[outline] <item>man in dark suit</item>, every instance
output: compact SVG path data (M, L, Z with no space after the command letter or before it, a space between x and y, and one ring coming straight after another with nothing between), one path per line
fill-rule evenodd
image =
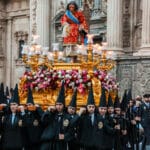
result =
M72 137L71 132L70 134L71 128L71 123L69 115L65 113L64 109L65 105L65 96L64 87L64 83L62 83L61 89L55 105L55 108L54 106L50 106L47 111L43 114L42 121L45 126L45 128L41 138L42 141L41 150L49 150L47 149L54 150L67 150L67 142L70 141L70 137Z
M27 108L24 116L25 124L24 130L25 150L40 150L40 146L41 142L40 140L43 129L41 121L41 117L43 113L43 111L39 105L35 104L34 103L34 102L31 89L29 87L28 91L28 95L26 105L27 105L26 109Z
M79 129L79 134L80 132L79 138L81 145L84 150L94 150L98 149L96 147L96 138L95 134L96 136L97 126L98 126L97 123L97 115L95 113L95 105L93 91L92 86L89 92L87 103L87 113L83 114L84 110L85 112L84 108L81 108L79 113L81 117L80 116Z
M107 113L106 95L106 91L103 87L102 89L102 93L100 99L99 107L98 110L100 119L101 117L101 121L102 122L98 123L98 128L100 133L102 133L98 135L97 139L101 139L101 141L97 141L98 145L98 150L112 150L114 145L113 137L115 133L114 128L113 124L112 126L112 121L108 120L111 118L108 118Z
M145 94L144 96L143 94L143 101L141 106L142 110L142 122L141 122L144 129L144 137L145 135L144 139L143 144L143 149L141 150L148 150L146 149L150 148L150 96L149 94Z
M10 113L6 114L2 120L2 149L5 150L22 150L23 146L22 128L23 124L23 119L19 112L18 111L19 98L18 93L18 89L17 84L14 92L14 96L10 103ZM23 111L22 107L21 110L22 111Z
M2 121L4 116L7 112L7 106L6 108L7 104L6 106L5 101L2 89L0 89L0 149L2 149L1 137L2 135Z
M79 117L76 113L76 107L77 93L77 89L75 89L74 93L70 102L67 108L68 116L69 114L69 118L70 122L72 120L74 120L74 124L72 121L73 125L72 123L72 131L69 131L72 133L72 137L70 137L70 140L68 142L68 149L71 150L78 150L80 149L79 145L78 132L78 127Z

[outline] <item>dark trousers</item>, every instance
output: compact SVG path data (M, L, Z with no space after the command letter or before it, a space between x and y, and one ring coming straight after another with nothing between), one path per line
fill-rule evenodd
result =
M67 150L67 143L63 140L59 140L61 141L55 141L54 144L54 150Z
M22 148L20 149L21 148L17 149L15 148L11 149L13 148L9 149L10 148L6 149L1 149L4 150L22 150Z
M40 150L40 145L37 144L35 147L35 145L33 146L25 147L24 150Z
M68 142L68 150L80 150L80 146L76 143L72 141L70 142Z
M85 147L84 150L99 150L95 147Z
M43 142L41 145L40 150L53 150L53 142L49 141L50 142Z

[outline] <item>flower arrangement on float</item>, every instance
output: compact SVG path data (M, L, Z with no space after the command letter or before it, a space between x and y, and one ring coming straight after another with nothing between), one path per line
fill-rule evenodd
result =
M92 79L91 75L88 74L87 70L50 70L46 68L39 68L38 71L34 72L35 71L26 71L24 74L20 79L21 80L19 81L24 80L23 90L27 90L29 86L32 90L38 91L47 90L47 89L51 89L55 90L56 88L60 87L61 81L63 80L65 84L65 87L68 88L72 89L77 88L79 93L84 93L87 88L91 86L91 79ZM106 90L110 91L118 89L118 84L113 76L104 71L96 70L95 70L93 74L93 77L95 77L100 80L100 81L102 85Z

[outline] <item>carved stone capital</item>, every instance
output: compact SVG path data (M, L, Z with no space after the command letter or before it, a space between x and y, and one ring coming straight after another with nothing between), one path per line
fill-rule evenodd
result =
M18 41L22 40L26 42L27 42L28 38L28 32L24 31L17 31L19 32L15 32L14 36L15 36L16 41Z

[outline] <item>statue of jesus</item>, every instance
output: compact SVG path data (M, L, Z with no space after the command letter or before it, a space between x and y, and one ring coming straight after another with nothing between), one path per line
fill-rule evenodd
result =
M79 11L78 8L78 7L75 1L71 1L67 6L66 12L65 13L61 19L61 23L63 27L63 31L62 35L63 39L63 44L64 46L71 45L82 44L86 42L85 39L86 41L86 35L88 32L88 26L84 16L83 12Z

